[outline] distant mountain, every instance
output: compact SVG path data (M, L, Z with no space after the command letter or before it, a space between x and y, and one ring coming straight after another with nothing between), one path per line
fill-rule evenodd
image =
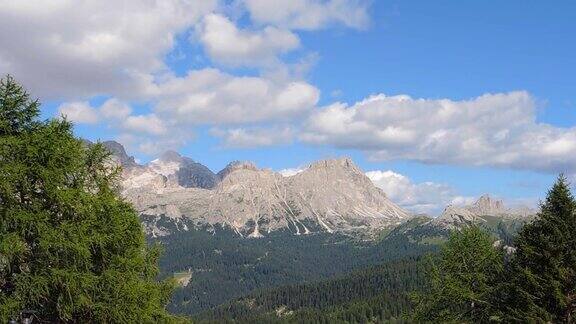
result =
M167 235L176 230L187 230L190 226L211 228L215 225L227 226L242 236L254 238L263 237L273 231L286 230L298 235L316 232L341 232L358 234L362 236L371 235L384 228L397 225L409 218L410 214L389 200L381 189L377 188L349 158L320 161L312 164L303 172L287 177L273 171L259 169L251 162L234 161L216 174L203 165L172 151L168 151L146 165L139 165L127 156L120 144L106 144L124 168L123 179L123 193L136 207L141 214L148 233L153 236Z
M200 188L209 189L214 188L218 181L218 176L205 166L196 162L189 158L183 157L175 151L167 151L157 159L152 161L148 165L148 167L155 172L164 175L171 182L178 186L186 188Z
M506 246L512 246L514 237L517 232L523 225L532 220L536 213L536 211L526 207L516 208L517 209L507 208L501 200L496 200L488 195L483 195L474 204L463 206L457 206L451 205L447 206L441 215L437 218L433 218L426 216L416 216L396 227L384 236L384 239L396 239L399 237L407 238L410 242L427 245L436 245L445 241L453 230L457 230L471 225L479 226L499 240Z
M473 223L480 223L487 222L486 217L493 217L511 220L516 219L526 218L536 213L535 211L525 207L518 208L514 209L505 207L503 201L494 199L487 194L480 197L476 202L471 205L459 207L450 205L446 207L442 214L431 222L433 225L446 228L457 228L463 225Z

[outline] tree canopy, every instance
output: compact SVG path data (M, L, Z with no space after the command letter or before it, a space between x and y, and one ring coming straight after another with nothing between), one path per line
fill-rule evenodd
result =
M509 268L508 279L501 287L500 292L504 295L501 302L504 306L502 312L509 321L522 322L560 322L571 323L575 321L574 314L576 307L576 203L572 195L566 178L562 174L548 193L546 200L541 205L540 211L536 220L526 225L519 233L515 241L516 251Z
M504 259L502 250L494 247L494 238L479 228L474 226L457 231L453 231L443 248L437 260L432 259L430 267L430 286L427 293L417 296L418 304L414 313L414 318L419 321L432 322L467 322L472 323L489 321L492 313L492 305L491 300L495 290L494 280L499 277L503 269Z
M173 287L172 281L157 282L159 249L147 247L142 228L135 210L119 196L116 187L118 169L110 162L109 153L99 144L88 146L73 135L71 123L64 119L39 120L39 102L30 98L29 94L9 75L0 81L0 323L16 319L23 310L30 310L38 320L50 322L165 322L177 320L165 310Z

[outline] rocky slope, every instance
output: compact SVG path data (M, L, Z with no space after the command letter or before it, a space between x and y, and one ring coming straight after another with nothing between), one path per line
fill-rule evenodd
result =
M124 196L133 203L140 213L148 233L154 236L167 235L176 230L188 230L191 226L211 228L224 226L246 237L263 237L274 231L284 230L298 235L316 232L340 232L370 235L384 228L396 225L409 218L410 214L390 201L382 190L376 187L350 159L346 158L316 162L300 173L286 177L274 171L259 169L250 162L232 162L216 175L200 164L173 152L168 152L146 165L139 165L125 155L125 151L115 145L107 144L124 168L122 188Z

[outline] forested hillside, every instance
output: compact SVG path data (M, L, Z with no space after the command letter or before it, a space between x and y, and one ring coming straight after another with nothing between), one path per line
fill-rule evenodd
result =
M254 240L240 238L231 231L220 229L213 234L203 230L192 231L159 239L164 246L165 253L159 262L165 276L170 276L174 273L190 271L191 279L187 286L179 288L174 294L170 309L175 312L185 314L194 314L255 291L282 285L311 282L328 278L382 263L419 256L437 249L437 245L411 242L406 237L400 236L378 242L369 242L359 241L347 236L330 234L319 234L296 236L290 233L277 233L266 238Z
M290 285L267 291L258 292L218 307L213 310L200 314L196 318L200 323L221 322L250 323L284 322L333 323L341 322L364 323L371 321L388 321L399 320L411 311L412 305L410 297L413 292L422 290L426 283L425 270L425 265L419 256L402 260L388 262L382 265L370 267L335 279L306 284Z
M164 276L169 277L177 273L190 276L189 282L175 292L169 309L175 313L191 315L201 312L254 292L285 285L310 283L331 278L372 266L379 266L398 261L405 262L428 253L438 251L439 246L446 242L451 230L434 225L429 217L416 217L390 230L383 231L378 241L362 241L346 235L319 233L298 236L288 232L279 231L268 234L267 238L253 239L245 239L228 229L217 227L209 231L201 228L153 239L163 245L165 252L160 261ZM518 220L509 220L495 217L483 216L484 221L478 225L491 234L494 240L500 239L506 244L510 244L514 234L524 222ZM377 296L373 296L375 305L382 302ZM347 301L353 304L353 298Z

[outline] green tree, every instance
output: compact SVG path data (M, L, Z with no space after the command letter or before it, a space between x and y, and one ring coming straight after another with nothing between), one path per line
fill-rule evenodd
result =
M491 236L476 226L452 232L449 239L443 247L438 260L431 259L430 266L430 285L427 291L416 296L416 307L414 311L414 319L418 321L431 322L444 322L473 323L490 321L493 313L492 296L494 292L496 279L502 272L504 265L504 256L502 250L493 246L494 241Z
M118 170L110 162L109 153L99 144L89 147L73 136L71 123L65 120L39 120L39 103L31 99L24 89L9 76L0 81L0 322L16 319L24 309L32 310L39 320L49 322L104 322L127 323L169 322L176 320L164 309L169 300L173 285L171 281L158 282L156 278L158 273L157 261L159 254L158 248L148 248L135 210L117 194L116 185Z
M541 205L541 210L534 221L524 226L515 240L516 252L510 263L508 281L503 284L500 290L502 295L503 315L511 322L560 322L571 323L575 322L576 298L576 203L570 191L568 181L562 174L548 193L546 200Z

